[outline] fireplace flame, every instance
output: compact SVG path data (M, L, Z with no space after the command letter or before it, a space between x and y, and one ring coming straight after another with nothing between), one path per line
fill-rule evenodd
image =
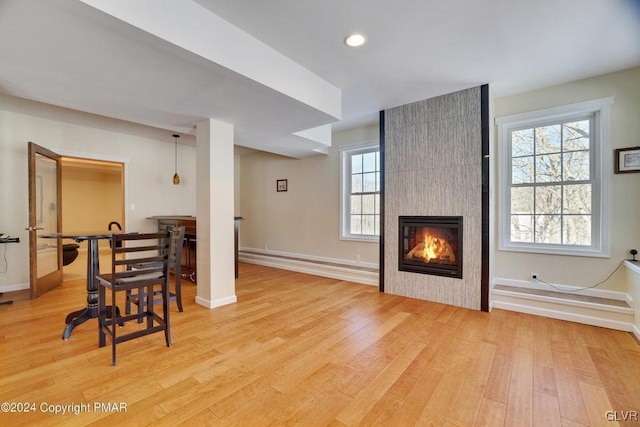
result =
M455 262L455 256L451 247L445 239L428 235L424 239L424 248L422 258L427 262L433 259L435 260L442 259L451 262Z
M447 239L439 235L426 233L424 237L424 241L415 246L407 255L407 259L422 259L425 263L429 263L432 260L441 262L452 263L456 262L455 254L451 246L447 241Z

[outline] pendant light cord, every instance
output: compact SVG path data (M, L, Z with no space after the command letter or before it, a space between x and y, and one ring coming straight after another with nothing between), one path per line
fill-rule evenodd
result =
M174 134L173 136L175 141L174 160L174 173L178 174L177 173L177 141L180 136L178 134Z

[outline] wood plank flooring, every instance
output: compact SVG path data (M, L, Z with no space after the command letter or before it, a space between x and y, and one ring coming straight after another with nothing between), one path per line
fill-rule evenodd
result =
M243 263L235 285L239 303L209 310L194 303L195 286L183 280L185 312L181 313L172 305L172 348L165 347L163 334L156 334L118 345L118 366L111 367L110 347L98 348L95 318L76 328L67 342L61 339L65 314L84 305L84 282L69 282L34 301L18 300L11 306L0 306L0 402L13 402L13 410L24 404L35 404L35 411L15 413L0 412L0 425L100 425L327 426L377 425L392 426L589 426L640 425L640 345L628 333L500 310L486 313L380 293L374 287ZM51 413L66 408L67 414Z

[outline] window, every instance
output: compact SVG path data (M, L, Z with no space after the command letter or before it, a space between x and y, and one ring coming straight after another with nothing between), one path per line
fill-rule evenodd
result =
M341 148L341 238L351 240L378 241L380 226L380 148L376 141L355 146Z
M610 173L609 124L611 98L598 100L500 118L496 120L499 128L498 141L500 149L500 174L499 217L500 249L518 251L607 257L609 248L609 177Z

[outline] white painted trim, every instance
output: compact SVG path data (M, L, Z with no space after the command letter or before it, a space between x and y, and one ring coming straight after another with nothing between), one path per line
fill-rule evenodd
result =
M494 289L492 292L493 295L500 295L512 298L529 300L575 307L577 307L628 315L633 315L634 311L630 308L620 307L607 305L591 302L566 299L550 296L531 294L526 294L504 290Z
M539 110L520 113L495 118L495 124L499 126L508 124L510 126L520 126L525 125L531 122L536 122L541 120L559 120L579 114L583 113L587 114L606 106L610 106L614 104L614 96L587 101L564 105Z
M610 258L611 205L610 200L611 162L607 160L610 155L611 137L611 106L615 102L612 96L588 101L495 118L495 123L498 127L498 196L498 249L506 251L551 254L589 257ZM595 190L593 217L600 224L597 235L593 235L593 246L588 247L511 242L508 238L510 234L510 185L509 180L511 175L510 162L511 157L509 139L509 135L512 129L548 121L560 121L584 114L596 113L595 130L598 136L598 142L594 148L595 168L593 185Z
M273 252L270 254L264 252L260 254L246 253L239 252L239 260L243 262L309 274L368 285L375 286L379 286L379 273L361 270L352 268L343 262L341 266L329 265L318 263L319 259L314 260L303 255L293 254L286 255L301 259L290 259L277 257ZM358 265L365 267L364 263ZM336 259L330 262L336 263Z
M31 288L29 283L19 283L17 284L12 284L0 286L0 293L10 292L23 290Z
M538 281L535 285L531 282L527 281L503 278L496 277L491 283L492 292L495 285L504 285L522 288L561 292L564 291L569 291L573 294L619 300L629 303L633 301L630 295L626 292L606 290L593 288L589 289L580 289L582 287L555 284L551 284L559 289L555 289L548 285Z
M628 332L635 332L634 329L636 329L632 323L601 318L575 313L564 312L560 311L509 302L499 301L494 301L494 308L502 309L519 312L546 317L603 327Z
M360 262L343 259L324 257L312 255L287 252L246 247L240 247L239 250L244 251L257 252L266 256L272 255L273 256L282 256L300 258L312 262L314 261L325 262L348 265L349 266L379 269L379 263Z
M636 262L635 264L634 262L627 260L625 260L624 263L626 267L637 274L640 274L640 264Z
M211 301L205 299L198 296L196 296L195 301L196 303L205 307L211 309L222 306L232 304L237 302L237 295L232 296Z
M632 332L638 340L639 342L640 340L640 330L636 325L632 325Z
M349 198L351 194L349 187L351 181L347 177L351 170L350 165L348 161L351 154L376 148L379 152L380 148L380 140L371 140L360 143L342 146L338 148L339 152L340 170L340 217L339 240L379 243L380 235L360 235L352 234L347 231L348 218L349 216L347 209L349 205Z

